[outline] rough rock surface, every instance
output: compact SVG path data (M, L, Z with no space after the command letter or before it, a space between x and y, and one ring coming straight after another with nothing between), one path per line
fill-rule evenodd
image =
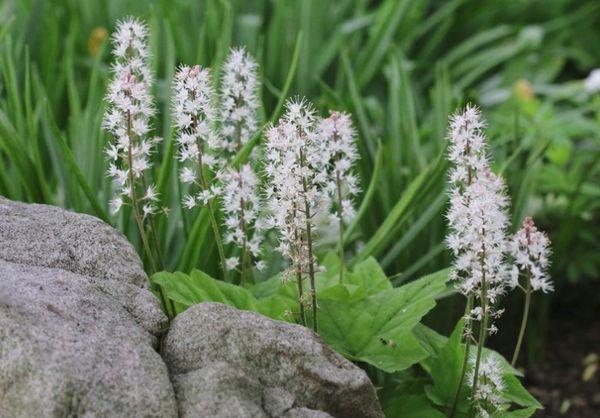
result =
M177 407L166 367L156 350L160 332L166 328L167 321L156 299L147 288L147 280L135 251L122 235L104 223L90 216L76 214L45 205L28 205L0 199L0 417L62 417L66 416L157 417L176 416Z
M187 310L175 319L164 342L164 358L170 371L182 417L206 416L228 418L259 417L320 418L329 416L340 417L383 417L373 386L364 372L326 346L313 332L303 327L269 319L259 314L237 310L219 303L202 303Z

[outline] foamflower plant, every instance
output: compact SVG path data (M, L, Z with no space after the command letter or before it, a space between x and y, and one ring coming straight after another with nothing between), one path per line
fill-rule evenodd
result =
M128 18L117 23L117 29L112 38L115 61L112 66L113 76L108 87L106 98L107 105L104 117L103 128L115 138L105 150L109 160L108 174L116 186L116 195L110 203L112 213L118 212L124 204L132 208L143 246L152 270L156 272L158 267L162 268L159 246L156 240L156 230L152 216L157 212L158 194L156 188L147 177L151 166L151 155L160 138L151 136L151 120L155 115L156 111L150 91L153 80L149 66L149 54L147 41L148 31L145 23L133 18ZM146 230L146 223L150 224L155 252L151 248L151 243Z
M553 284L548 274L549 260L551 252L549 239L545 233L538 230L531 217L526 217L523 221L522 227L513 236L510 242L510 252L514 260L514 265L511 272L511 288L519 287L525 294L525 299L522 319L518 337L511 363L514 367L517 361L523 340L527 323L530 307L532 292L539 291L546 293L554 291Z

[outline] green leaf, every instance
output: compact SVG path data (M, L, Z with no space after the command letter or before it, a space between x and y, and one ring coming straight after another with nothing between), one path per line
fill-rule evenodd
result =
M352 360L366 362L388 372L403 370L428 356L428 352L411 332L424 315L435 306L435 296L444 289L447 277L433 275L425 277L399 288L392 288L378 292L360 300L341 303L337 300L323 299L319 301L320 328L319 333L327 343Z
M529 407L529 408L520 409L512 411L507 411L502 413L497 417L500 418L528 418L532 416L535 412L537 408L533 407Z
M354 271L346 275L345 282L359 286L365 289L366 293L370 295L382 291L392 289L390 281L378 263L373 257L369 257L369 258L355 266Z
M523 386L517 377L509 373L505 373L503 377L505 385L504 397L508 400L513 402L521 406L526 407L531 407L539 409L544 408Z
M457 389L461 379L464 360L464 345L461 344L461 340L464 324L463 320L457 322L455 329L446 343L432 362L430 373L434 385L426 387L426 392L429 398L438 405L450 406L453 404ZM467 394L466 390L462 390L458 406L459 410L467 408Z
M434 407L424 396L412 395L405 395L394 398L385 409L385 415L389 417L400 418L443 418L446 416Z
M213 279L201 271L195 270L189 275L178 272L174 273L161 272L152 276L151 281L156 284L160 285L163 289L166 296L176 302L185 306L186 308L194 304L207 301L220 302L245 310L258 311L257 301L249 291L241 287Z

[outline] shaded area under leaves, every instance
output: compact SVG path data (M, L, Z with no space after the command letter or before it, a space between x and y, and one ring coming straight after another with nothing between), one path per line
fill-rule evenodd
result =
M526 371L526 388L545 406L545 410L536 412L535 417L597 418L600 414L600 283L596 281L591 283L582 283L560 288L553 299L550 314L549 332L544 356L533 364L529 364ZM583 374L587 374L586 381Z

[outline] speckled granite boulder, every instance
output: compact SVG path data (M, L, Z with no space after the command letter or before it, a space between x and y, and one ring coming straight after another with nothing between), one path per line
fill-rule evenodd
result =
M168 417L178 415L175 398L166 367L157 351L159 334L167 327L167 319L161 311L157 299L147 290L147 280L135 251L120 233L93 217L76 214L45 205L28 205L0 199L0 417L64 417L68 416L105 417Z
M202 303L187 310L175 319L164 342L163 356L170 371L182 417L208 416L213 417L296 417L383 417L373 386L364 372L329 348L311 331L303 327L269 319L259 314L238 310L219 303Z
M30 265L57 268L76 273L126 282L143 287L147 285L147 279L135 250L119 232L93 216L69 212L54 206L14 202L0 196L0 259Z

